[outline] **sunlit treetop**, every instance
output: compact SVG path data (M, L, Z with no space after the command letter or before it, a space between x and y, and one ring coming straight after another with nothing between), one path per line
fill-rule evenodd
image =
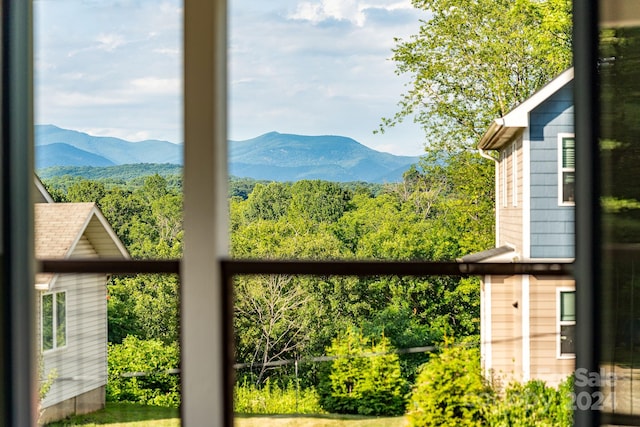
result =
M419 32L407 40L397 39L392 58L396 63L396 74L408 74L411 79L398 104L400 110L392 117L382 119L380 132L410 116L424 128L427 146L455 150L473 147L487 128L491 120L501 117L527 98L558 74L570 66L572 61L571 0L413 0L413 6L431 12L430 18L422 21Z

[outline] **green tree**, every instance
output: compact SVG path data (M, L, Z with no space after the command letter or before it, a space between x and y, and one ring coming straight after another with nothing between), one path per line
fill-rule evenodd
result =
M104 184L98 181L82 180L69 186L66 197L69 202L95 202L100 206L101 201L107 192Z
M475 426L479 427L487 425L487 418L493 398L493 392L482 377L480 363L480 355L477 348L470 348L459 345L445 347L441 353L433 355L430 361L424 365L417 378L407 409L408 419L412 427L440 427Z
M302 180L294 183L291 187L291 203L289 211L289 215L311 220L315 222L333 222L340 218L345 211L349 209L349 203L352 197L351 192L343 188L337 183L315 180Z
M396 62L397 74L408 74L411 79L408 91L401 96L398 111L394 117L383 119L381 129L395 124L410 116L425 129L428 145L452 148L469 147L476 143L492 120L505 114L571 64L571 0L564 0L413 0L413 5L428 12L431 16L422 22L418 33L407 40L397 39L392 59Z
M546 385L542 380L532 380L525 383L514 382L509 385L491 407L491 411L488 417L488 425L499 427L569 427L573 425L572 403L573 377L569 377L556 388Z
M399 359L388 339L383 334L377 342L373 339L363 336L362 332L353 327L349 327L346 331L333 340L331 347L327 349L327 354L336 358L331 365L331 371L321 387L321 404L328 412L368 415L398 415L404 413L405 380L402 378Z
M109 355L108 378L106 396L108 401L123 402L134 402L147 405L177 407L180 403L180 381L178 376L167 372L178 368L180 359L177 343L167 345L158 340L142 340L131 336L124 339L121 344L109 344ZM121 374L145 372L144 376L125 376Z
M133 277L114 278L109 285L108 313L109 317L109 341L115 343L121 343L125 337L131 335L143 340L154 339L159 340L166 344L177 343L179 335L179 283L177 277L166 275L140 275Z
M247 199L247 207L245 212L246 220L251 221L259 219L268 220L276 220L286 215L291 201L291 194L290 185L276 182L272 182L266 185L260 183L256 184Z

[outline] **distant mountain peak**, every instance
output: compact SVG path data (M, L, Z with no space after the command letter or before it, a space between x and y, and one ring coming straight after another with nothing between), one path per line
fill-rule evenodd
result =
M229 171L231 175L276 181L294 181L302 179L319 179L331 181L364 181L376 183L400 181L405 170L418 161L419 157L398 156L373 150L346 136L332 135L309 136L272 131L254 138L241 141L229 141ZM61 128L51 124L36 125L36 168L52 166L90 166L112 164L117 165L146 163L169 164L182 164L182 146L165 141L152 140L133 142L113 137L90 135L86 133Z

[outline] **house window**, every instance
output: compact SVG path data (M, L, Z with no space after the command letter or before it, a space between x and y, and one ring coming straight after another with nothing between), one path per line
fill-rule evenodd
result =
M48 293L42 295L41 306L42 342L42 351L57 349L66 345L66 292L58 292L56 293Z
M559 137L559 157L560 161L559 178L559 201L561 205L565 204L573 205L575 201L575 138L573 134L561 134Z
M559 357L575 357L575 348L574 344L575 338L575 291L566 291L562 290L559 291L558 306L558 314L559 340L558 351Z

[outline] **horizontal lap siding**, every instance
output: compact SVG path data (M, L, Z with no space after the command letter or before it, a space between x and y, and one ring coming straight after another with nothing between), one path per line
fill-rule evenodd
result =
M574 280L560 277L550 278L536 278L532 276L530 280L530 305L531 359L531 376L544 381L551 385L556 385L572 373L575 365L575 359L561 359L557 358L558 350L557 323L558 319L557 306L557 289L561 288L565 289L574 288Z
M573 121L574 117L572 92L573 86L571 82L530 113L530 127L529 131L531 171L530 186L530 202L531 258L574 258L574 208L570 206L559 206L558 171L559 166L558 151L558 133L574 133Z
M503 277L491 276L491 299L492 303L491 322L492 334L490 338L492 343L492 365L493 373L497 380L505 382L521 379L522 365L522 327L520 309L513 306L514 301L520 301L521 289L519 277Z
M60 275L55 285L55 291L66 291L67 319L67 347L44 353L44 375L54 368L57 372L57 379L43 402L43 408L92 390L106 384L107 370L107 330L106 279L104 275L68 275ZM95 256L95 251L91 250L89 242L84 239L78 243L78 251L73 256Z
M522 218L522 201L523 195L522 188L522 161L523 157L522 146L522 138L518 137L513 143L505 149L506 157L500 162L506 162L506 180L503 180L502 175L505 171L500 163L497 168L499 177L498 181L501 186L507 183L507 188L506 207L503 200L499 200L498 204L500 221L499 230L500 241L498 246L507 245L511 245L517 248L522 248L522 231L523 227ZM516 192L517 206L513 205L513 192ZM514 166L514 160L516 164L516 175L515 180L513 174ZM503 197L503 193L501 189L498 193L498 198ZM513 154L512 147L515 147L516 155Z

